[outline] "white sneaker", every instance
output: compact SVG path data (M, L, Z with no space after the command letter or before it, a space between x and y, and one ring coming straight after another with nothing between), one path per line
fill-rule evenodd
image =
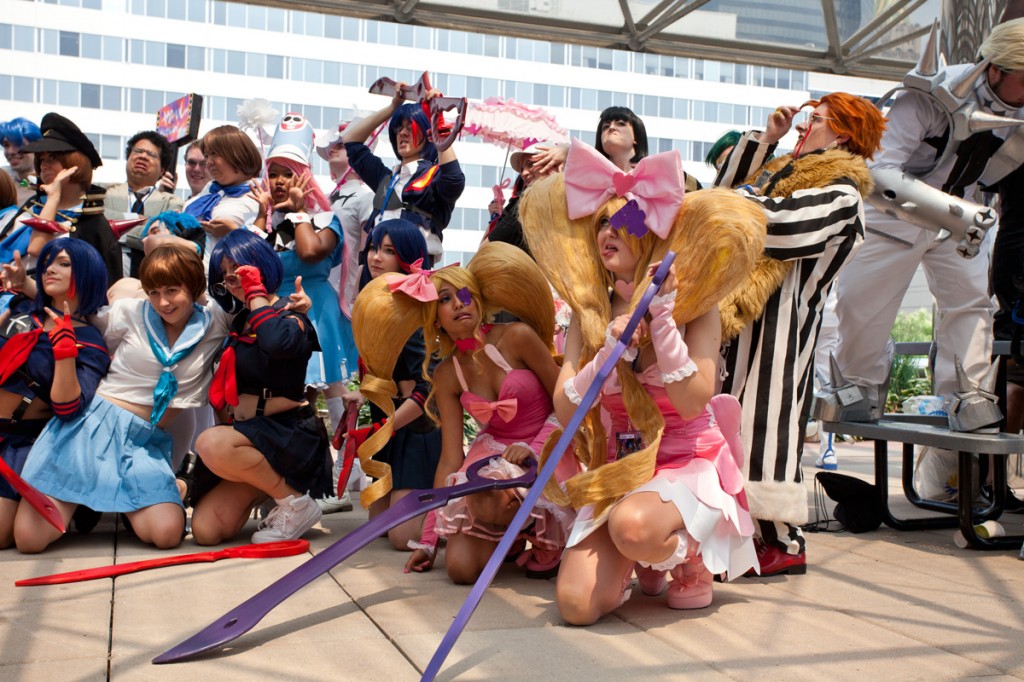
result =
M318 506L307 494L297 497L292 495L277 501L277 505L269 513L265 519L261 521L256 532L252 536L252 543L265 543L290 540L299 538L321 519L322 513Z
M349 491L347 489L340 498L335 495L325 498L315 500L318 506L323 514L330 514L340 512L353 510L353 505Z
M838 461L834 450L830 447L818 456L815 465L818 468L828 471L834 471L838 470Z

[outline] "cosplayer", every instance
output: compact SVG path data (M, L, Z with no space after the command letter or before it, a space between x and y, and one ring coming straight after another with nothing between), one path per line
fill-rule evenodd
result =
M100 382L93 400L73 420L52 420L40 436L25 465L24 478L69 511L82 504L94 510L125 513L138 539L164 549L178 546L185 530L182 497L172 472L172 441L165 429L184 409L200 406L206 398L213 359L227 331L227 315L216 306L204 307L196 304L205 286L202 264L194 249L165 244L146 256L140 269L141 286L147 298L120 298L97 312L92 321L102 332L113 357L107 376ZM24 528L20 511L14 536L21 551L39 552L60 535L36 516Z
M201 148L200 142L197 140L192 142L187 146L185 154L185 178L190 190L189 200L203 193L204 188L211 180L206 168L206 161Z
M285 298L294 292L295 277L302 277L302 285L313 303L308 315L319 339L320 351L313 353L306 374L306 385L312 389L310 397L315 397L315 390L324 390L331 415L331 430L335 429L343 411L341 396L344 390L342 371L343 361L341 311L337 292L329 282L329 273L340 261L344 247L340 222L331 211L327 198L316 183L309 165L309 156L313 142L313 129L300 114L289 113L284 116L275 133L267 158L267 177L264 187L253 183L252 197L260 203L262 209L255 223L256 227L269 233L267 239L279 256L283 266L282 285L276 294ZM267 214L271 223L267 230Z
M0 456L17 473L21 474L32 445L51 417L64 421L75 418L89 405L101 378L106 374L110 362L102 334L84 320L106 302L105 266L94 248L82 241L62 238L50 242L43 249L34 282L35 298L20 295L4 315L0 331L0 448ZM6 481L0 479L0 548L8 548L13 542L14 521L20 497ZM26 502L24 527L47 525ZM71 518L71 506L58 505L66 523ZM31 543L25 542L23 551L32 551ZM68 311L71 317L62 317L58 312Z
M800 136L793 152L762 166L801 109L783 105L769 117L765 132L745 132L722 167L715 184L728 186L750 183L739 191L761 206L768 220L765 249L753 274L721 303L723 353L727 374L722 390L739 399L743 409L742 434L748 458L746 490L752 516L759 521L758 556L762 575L806 572L803 536L796 526L807 522L807 496L800 465L813 388L814 351L828 292L841 266L849 260L863 239L863 197L870 192L872 183L863 160L876 152L886 121L869 101L844 93L833 93L807 104L814 107L806 121L795 126Z
M523 192L536 181L550 174L561 170L561 166L543 173L536 171L536 157L548 149L552 145L542 142L511 154L509 162L513 170L519 174L513 186L512 196L503 209L495 200L490 206L492 214L501 213L492 222L485 238L485 242L501 242L508 243L530 253L523 234L523 230L519 217L518 203Z
M346 360L346 374L351 375L357 369L358 357L351 329L351 307L359 290L360 272L359 258L368 235L363 229L373 211L373 192L350 166L342 135L349 126L350 122L342 122L336 131L318 136L315 142L317 154L327 162L331 179L337 183L328 198L342 228L344 249L341 261L331 272L330 281L338 292L343 316L342 323L343 328L341 341ZM368 147L372 153L377 140L372 139Z
M414 489L424 489L433 487L441 450L441 433L436 424L423 411L430 389L429 377L432 373L434 363L425 362L426 353L422 331L417 329L400 350L390 377L398 390L393 400L394 409L392 421L393 435L381 449L373 455L373 461L386 463L390 469L391 489L369 507L370 519L384 511ZM400 219L381 221L371 232L367 268L372 280L390 274L411 275L427 256L425 240L416 225ZM392 546L400 550L409 550L409 543L420 541L424 516L419 516L392 529L388 533ZM371 401L370 406L371 426L350 431L348 435L358 447L375 431L373 424L381 424L389 415ZM356 391L346 397L346 401L363 402L362 392ZM360 380L364 385L367 380L365 374ZM381 343L378 337L373 344Z
M220 240L211 255L209 292L223 308L242 311L234 318L209 394L210 403L229 422L204 431L195 442L199 457L211 472L223 479L196 503L192 518L192 537L201 545L217 544L235 536L242 529L253 507L271 496L276 503L251 539L261 543L299 538L320 519L321 512L314 499L330 493L331 467L327 433L314 408L305 399L305 375L311 353L318 348L315 330L306 315L287 308L288 299L277 297L284 271L280 260L266 241L248 230L235 230Z
M106 265L108 283L112 284L122 277L121 253L115 235L103 214L104 190L91 182L93 170L103 164L94 146L73 122L56 113L48 113L43 119L41 127L43 137L25 146L21 150L35 154L35 165L40 184L38 191L22 208L15 221L33 217L54 221L70 231L68 236L86 241L98 250ZM34 229L26 246L20 245L13 247L32 256L25 264L31 269L44 244L55 236Z
M40 128L33 122L21 117L18 117L0 124L0 143L2 143L4 155L9 165L4 169L16 183L18 202L19 206L33 196L37 179L34 174L35 168L33 154L24 150L25 146L41 137Z
M258 215L259 204L249 196L251 189L249 182L260 175L263 165L260 153L250 138L235 126L225 125L209 130L200 141L202 151L206 160L206 168L212 180L198 196L194 196L184 207L184 212L196 217L202 224L207 236L204 245L204 262L209 263L209 255L218 240L232 230L252 223Z
M628 177L635 181L626 197L618 197L612 181L619 171L590 148L574 140L564 173L541 181L524 196L521 215L531 249L558 292L573 309L565 358L554 396L560 422L567 423L604 362L649 280L651 268L669 248L678 254L674 270L650 308L649 335L631 340L631 358L622 360L601 391L601 406L593 408L577 437L577 452L588 470L567 482L568 498L579 511L557 581L557 601L563 617L571 624L588 625L619 606L630 593L626 589L636 563L641 589L652 596L666 589L665 571L672 572L667 599L671 609L703 608L712 602L712 573L740 574L757 564L752 541L753 527L743 496L738 428L739 406L728 395L713 398L718 368L719 322L715 303L748 272L763 243L763 217L757 209L732 193L708 190L683 197L683 175L676 152L643 159ZM610 415L611 433L606 433L601 417L602 409ZM647 213L636 220L635 208ZM613 226L623 219L630 225Z
M938 340L934 366L935 394L950 398L957 390L955 361L958 357L968 378L977 384L990 365L993 309L988 288L991 237L988 230L972 258L961 257L958 237L937 241L935 223L906 221L907 216L893 217L873 200L866 212L867 233L863 247L838 278L838 343L835 354L844 378L865 390L877 417L884 409L889 366L887 343L903 297L918 266L923 267L938 310L934 339ZM1020 151L1024 130L1009 128L981 131L964 139L954 133L949 110L919 88L909 87L896 98L888 112L889 124L881 142L882 149L871 164L872 174L901 171L918 183L968 202L984 203L978 191L979 186L993 187L1024 162ZM1024 18L996 25L979 49L984 62L946 66L940 63L934 35L923 53L921 63L904 79L908 86L928 75L928 80L939 84L961 109L975 108L977 113L1024 119ZM1013 289L997 284L996 294L1004 299ZM994 263L993 275L998 283L1004 261ZM870 295L864 296L864 282L871 282ZM1004 234L1001 225L996 240Z
M488 244L479 251L468 268L448 267L431 273L415 272L407 277L384 276L370 283L356 300L354 324L361 356L374 382L364 381L361 392L388 414L388 418L359 451L365 472L375 475L365 458L391 437L394 385L379 378L389 376L405 340L419 327L424 328L427 356L437 353L443 358L435 371L428 406L435 405L442 436L441 458L433 480L436 488L465 482L468 467L483 458L490 461L481 471L483 476L505 479L521 475L528 458L538 457L549 434L556 428L550 397L558 371L550 350L554 318L550 289L536 265L521 251L507 244ZM420 542L405 570L426 571L434 565L437 537L447 538L446 567L449 578L460 584L472 583L479 575L522 501L522 492L511 490L476 494L455 500L427 517ZM531 576L548 578L556 568L574 514L545 499L532 512L533 522L524 536L534 547L519 558ZM363 492L364 506L390 489L389 472L378 464L383 477ZM463 418L467 412L483 426L466 452L463 445ZM487 324L489 317L501 309L524 321L508 324ZM575 461L568 457L554 476L560 482L578 471ZM394 339L389 349L379 340Z
M429 138L430 121L420 103L406 103L401 93L403 84L398 84L397 93L390 104L374 114L349 125L343 133L349 163L354 171L375 191L374 211L367 223L367 230L382 219L403 218L418 225L425 235L431 259L423 264L429 268L442 255L442 232L449 222L455 205L465 186L465 178L455 154L454 145L439 154ZM386 122L392 148L401 165L393 170L386 167L364 143L378 126ZM428 100L442 95L432 89L426 96ZM359 261L365 263L365 256Z
M594 148L620 170L627 171L634 167L640 160L648 156L648 140L645 124L633 111L626 107L611 106L601 112L595 136ZM566 161L570 145L561 144L552 146L535 156L534 171L542 175L559 171ZM694 177L688 175L684 178L686 191L693 191L701 187Z

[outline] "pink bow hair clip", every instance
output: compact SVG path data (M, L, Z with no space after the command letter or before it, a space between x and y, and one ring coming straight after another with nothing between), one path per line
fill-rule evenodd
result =
M438 270L422 269L423 258L419 258L411 264L403 264L410 270L409 274L398 274L394 273L383 275L391 293L401 292L416 300L423 302L435 301L439 298L436 286L428 278ZM455 263L444 267L457 267L461 263Z
M569 218L576 219L595 214L608 199L618 196L627 199L628 203L609 219L612 225L619 229L626 228L633 236L642 237L649 229L662 239L666 238L675 220L685 192L684 176L677 151L666 152L643 158L630 172L623 172L592 147L573 138L567 157L564 174Z

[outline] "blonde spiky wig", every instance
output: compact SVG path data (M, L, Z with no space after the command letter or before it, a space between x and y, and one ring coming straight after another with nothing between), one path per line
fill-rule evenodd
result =
M371 459L386 444L393 434L392 419L395 411L392 399L397 393L397 387L391 379L397 359L409 338L418 329L423 328L426 354L423 370L429 381L428 367L432 355L447 356L454 348L453 340L437 325L437 301L421 302L399 292L392 292L383 276L370 281L358 296L353 307L353 331L357 347L366 370L359 389L363 395L385 413L386 421L379 431L366 440L357 452L363 471L378 479L361 493L361 502L366 508L392 490L390 465ZM554 311L551 293L540 269L524 252L507 244L495 243L482 247L467 268L445 267L430 275L431 282L439 289L446 283L456 290L465 287L487 320L500 309L511 313L535 329L542 340L551 348L554 331ZM426 413L437 421L431 409L433 392L426 403ZM482 343L483 336L479 328L475 334Z
M629 309L634 309L651 279L645 274L650 263L660 259L669 250L676 252L677 292L674 320L683 325L712 309L722 297L747 275L764 247L766 221L761 207L729 190L710 189L687 194L667 240L656 240L648 252L642 237L635 252L639 255L637 286ZM537 257L537 262L579 320L584 342L579 365L589 362L604 343L605 328L610 320L609 280L596 250L595 230L609 210L608 205L589 219L569 220L567 212L563 176L553 175L532 185L520 202L520 218L532 253ZM598 517L623 495L652 477L665 421L649 393L642 387L629 365L620 362L617 368L629 417L642 434L647 447L621 460L607 464L607 443L598 408L592 409L579 435L577 453L588 469L567 482L568 498L576 509L593 503ZM611 200L608 204L621 205L621 200ZM550 442L543 455L550 453Z

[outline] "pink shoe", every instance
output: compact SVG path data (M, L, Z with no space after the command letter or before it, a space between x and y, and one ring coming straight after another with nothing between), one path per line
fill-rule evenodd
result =
M677 565L670 571L674 580L668 585L667 598L668 606L673 609L699 609L708 607L712 603L713 591L713 576L707 569L699 556L694 556L685 563Z
M668 584L667 578L664 570L657 570L651 567L645 567L637 563L635 567L635 571L641 591L648 596L656 596L661 594L665 589Z
M561 555L561 550L557 549L550 549L546 550L536 547L532 547L530 551L529 558L525 561L524 565L526 577L532 579L548 579L556 576L560 567Z

